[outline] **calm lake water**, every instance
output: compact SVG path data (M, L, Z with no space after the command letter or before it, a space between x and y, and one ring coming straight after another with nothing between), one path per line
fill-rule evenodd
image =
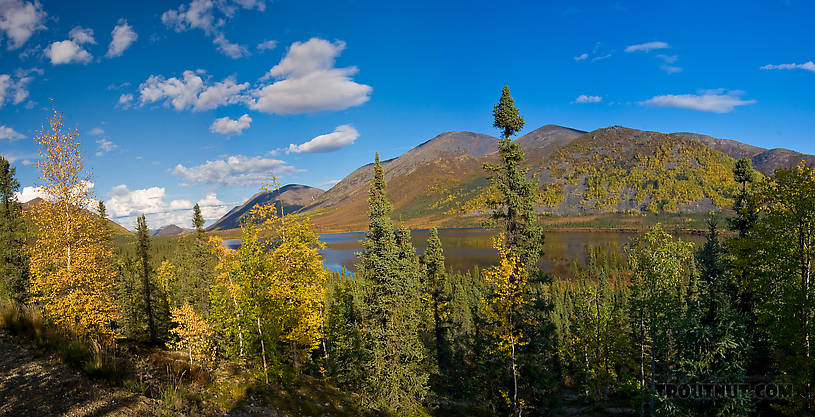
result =
M574 260L585 266L587 246L604 246L611 250L622 251L624 246L635 234L621 232L547 231L544 248L545 254L541 265L544 271L563 277L570 275L570 263ZM439 235L442 242L447 267L459 271L466 271L474 266L487 267L497 263L497 253L492 247L492 238L496 235L496 231L478 228L467 228L463 229L439 229ZM335 233L319 235L320 240L326 244L326 248L323 252L325 267L334 270L347 269L352 272L356 270L357 258L354 254L362 250L360 242L364 237L364 233ZM413 230L411 234L418 254L423 253L428 235L428 230ZM226 240L223 244L231 248L239 248L239 240ZM697 236L683 236L683 239L699 242L704 238Z

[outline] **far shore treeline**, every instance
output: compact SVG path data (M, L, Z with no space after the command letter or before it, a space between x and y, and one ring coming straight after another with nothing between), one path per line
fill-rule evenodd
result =
M815 351L811 342L815 301L812 272L815 259L815 171L804 163L766 176L756 174L749 159L738 160L725 181L733 185L732 208L708 216L706 239L698 248L658 223L629 240L622 253L588 246L586 265L576 265L570 279L554 278L538 269L546 236L537 208L546 191L528 171L523 147L511 139L525 124L506 86L492 112L500 137L496 162L483 164L491 192L483 201L498 262L492 267L459 272L448 268L437 229L430 229L424 253L418 256L408 228L395 223L382 165L377 153L368 192L367 226L354 275L325 269L320 252L323 247L307 214L281 214L273 204L252 206L240 228L241 248L228 250L217 236L206 233L199 206L194 207L193 232L171 240L151 237L144 214L138 218L135 240L115 234L102 204L84 186L90 179L76 132L66 129L57 110L35 139L41 147L40 183L46 198L24 210L14 194L20 188L10 163L0 156L0 327L31 339L44 349L56 349L67 364L159 400L160 414L199 412L224 413L251 399L294 415L541 415L629 413L644 416L812 415L815 411ZM144 365L168 376L145 378ZM274 179L264 192L281 188Z

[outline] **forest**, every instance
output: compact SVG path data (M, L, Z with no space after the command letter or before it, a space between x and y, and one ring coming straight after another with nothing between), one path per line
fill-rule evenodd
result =
M445 266L444 247L432 228L424 253L418 255L407 228L394 221L378 154L368 192L368 223L356 273L325 270L320 253L322 245L307 215L293 213L281 215L274 205L255 206L241 226L239 250L225 249L218 237L204 231L204 220L196 204L191 222L195 232L170 240L151 237L145 215L139 216L135 239L114 236L103 206L83 185L91 179L81 153L77 133L66 128L57 110L35 139L41 148L40 184L48 198L24 211L14 194L20 188L8 160L0 159L0 327L58 353L64 362L92 376L158 400L158 415L224 414L250 397L292 415L502 415L506 416L571 415L709 416L808 415L815 413L815 360L811 339L815 290L811 281L815 254L815 170L803 163L768 176L756 174L749 159L737 160L731 172L716 175L732 175L732 209L710 215L706 240L697 246L657 224L629 241L620 253L601 247L587 247L588 264L574 266L571 278L556 278L539 271L546 231L535 208L546 192L528 172L523 149L510 139L525 126L507 86L493 109L494 125L501 133L497 163L484 165L492 191L484 200L499 262L491 267L456 273ZM591 192L603 195L617 191L599 186L621 175L608 160ZM265 191L281 187L274 179Z

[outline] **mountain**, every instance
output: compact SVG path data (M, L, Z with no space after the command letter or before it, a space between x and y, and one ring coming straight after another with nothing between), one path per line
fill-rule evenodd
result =
M107 218L107 222L113 232L114 235L128 235L133 234L122 226L115 222ZM44 201L41 197L36 197L36 198L21 204L22 208L24 212L39 204ZM95 216L98 215L88 210L87 210L85 211Z
M640 214L649 213L706 213L731 205L736 185L731 176L736 159L749 157L758 171L769 176L777 168L787 168L800 162L815 163L815 157L783 149L764 149L732 140L685 132L667 134L614 126L587 132L555 125L545 125L514 140L524 149L530 174L539 181L541 198L536 209L540 213L566 216L614 213ZM456 131L440 134L398 157L382 162L387 182L387 195L393 206L393 219L414 227L440 226L444 227L473 226L486 216L485 201L493 191L482 168L485 163L498 161L497 148L499 138L477 133ZM372 163L358 168L326 192L303 186L286 186L281 191L285 211L305 211L320 231L362 231L367 223L367 193L372 174ZM208 230L237 228L250 207L275 199L268 193L259 193L241 206L236 207ZM284 190L306 194L295 204L286 199Z
M151 236L155 236L164 237L181 235L183 234L190 233L194 230L189 229L185 229L173 224L162 227L156 230L151 230L150 233Z
M733 140L715 138L705 135L683 132L674 134L691 138L701 142L710 147L726 154L736 159L740 159L746 157L751 159L755 169L765 175L772 175L775 170L779 168L789 169L793 167L803 160L807 164L815 164L815 156L811 155L802 154L798 152L781 148L767 149L744 144Z
M514 140L524 148L530 173L538 179L542 198L537 208L538 212L562 215L590 215L606 213L705 213L730 205L735 187L731 172L737 158L750 157L758 171L766 175L781 167L788 167L800 161L815 162L815 157L781 149L768 150L735 141L686 132L671 134L644 131L616 126L587 132L554 125L546 125ZM470 132L447 132L427 141L399 157L382 162L388 184L386 192L394 207L393 218L413 226L452 226L476 225L485 213L485 201L492 190L482 169L483 163L497 161L497 138ZM364 229L367 222L367 188L372 175L372 163L353 172L304 209L321 230L348 231Z
M315 199L325 192L320 189L303 185L291 184L283 187L278 190L269 192L259 192L253 196L240 206L236 206L220 219L206 229L210 231L224 230L238 228L246 215L254 206L274 203L281 207L284 213L289 213L298 212L308 205L314 203Z

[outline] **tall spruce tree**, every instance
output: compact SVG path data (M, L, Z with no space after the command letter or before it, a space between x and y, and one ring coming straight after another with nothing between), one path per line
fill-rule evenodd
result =
M731 228L738 232L740 239L745 237L758 219L758 211L754 199L749 199L748 186L756 181L757 175L753 168L751 159L744 158L737 161L733 171L735 181L741 185L741 190L735 195L734 204L735 217L731 219Z
M152 288L150 277L151 271L149 250L150 248L150 237L144 213L137 218L137 254L141 265L142 293L144 299L145 313L147 321L149 341L154 343L157 339L157 334L154 314L153 309Z
M492 219L500 224L504 229L504 248L518 256L525 267L535 268L541 256L544 237L542 230L538 224L534 207L538 197L537 190L538 186L536 180L528 179L524 152L519 144L511 141L510 137L522 129L524 122L510 94L509 88L505 86L498 104L495 105L493 111L495 127L501 130L503 137L498 148L501 164L484 164L483 169L491 174L490 182L498 191L496 197L487 200L487 206L492 212Z
M19 184L15 177L16 169L4 158L0 155L0 243L0 293L0 297L7 297L20 302L26 301L28 297L28 257L25 251L26 235L25 224L22 214L21 205L18 201L15 193L19 188Z
M373 176L369 192L369 229L362 243L364 249L360 254L359 274L367 286L361 320L361 332L368 359L364 366L366 382L362 393L365 404L373 408L405 415L420 408L427 391L428 373L426 363L426 352L419 335L421 307L420 288L415 252L412 256L408 236L402 235L401 243L397 239L390 216L391 206L386 198L384 173L377 153Z
M428 295L431 306L436 359L439 370L443 373L450 365L450 343L448 334L449 330L449 305L452 289L445 268L445 260L441 241L436 228L431 228L428 236L425 253L422 257L422 262L425 268L425 278L424 283L425 291Z

